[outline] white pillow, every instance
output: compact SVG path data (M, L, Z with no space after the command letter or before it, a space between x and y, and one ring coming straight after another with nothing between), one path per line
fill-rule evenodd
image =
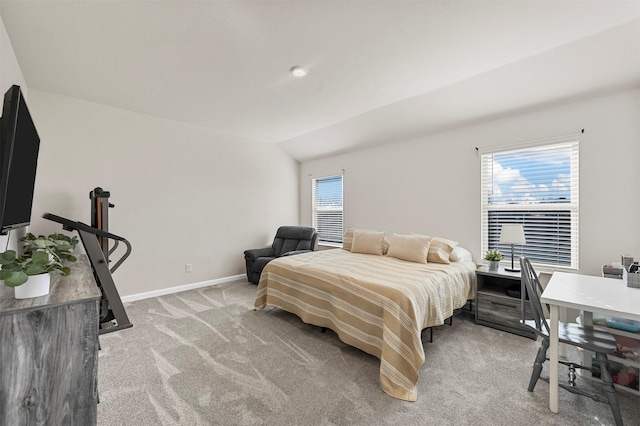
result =
M358 253L379 255L383 255L384 232L362 230L356 229L354 233L351 249L351 253Z
M414 234L409 235L393 234L387 254L387 256L418 263L427 263L427 257L431 241L431 237L422 235Z
M453 250L449 256L449 260L452 262L472 261L472 254L466 249L462 247L458 246L453 249Z
M429 262L442 263L446 264L450 263L449 257L453 250L458 244L458 242L453 241L442 238L437 237L433 237L429 248L428 259Z

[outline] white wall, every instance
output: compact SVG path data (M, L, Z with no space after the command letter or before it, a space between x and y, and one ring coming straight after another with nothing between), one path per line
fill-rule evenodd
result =
M30 232L41 234L62 231L61 225L40 218L44 211L87 223L91 222L89 192L99 186L111 192L110 201L117 206L110 210L110 231L128 239L133 245L133 254L113 275L121 296L125 296L244 274L243 250L270 245L278 225L298 224L299 190L298 186L299 164L276 146L234 138L197 127L147 116L28 88L2 22L0 20L0 88L3 94L13 83L21 86L41 139ZM25 234L25 229L11 233L10 247L15 248L17 238ZM193 272L185 273L186 263L193 264ZM2 252L8 238L0 237ZM120 251L111 258L118 260Z
M222 278L244 273L244 249L270 245L278 225L298 224L298 183L299 165L277 146L237 139L194 126L156 118L45 92L31 88L28 103L41 140L30 232L43 234L61 231L61 225L40 218L44 211L91 224L89 192L98 186L111 192L110 202L116 205L109 212L109 230L128 239L133 244L133 254L113 275L121 295L129 295ZM185 273L186 263L193 264L193 272Z
M4 25L0 16L0 89L3 95L14 83L21 86L26 86L24 77L17 60ZM24 91L26 98L26 88Z
M454 239L471 250L476 261L481 261L480 244L480 159L474 148L496 146L575 133L585 130L580 143L580 273L599 274L602 264L618 260L623 252L640 257L640 90L621 92L502 119L360 151L302 163L300 177L300 216L302 224L311 224L311 177L337 173L344 168L344 225L402 233L417 232Z

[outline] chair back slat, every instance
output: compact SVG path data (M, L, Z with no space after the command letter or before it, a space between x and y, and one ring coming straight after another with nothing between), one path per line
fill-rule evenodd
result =
M521 278L524 285L525 292L520 296L526 299L522 306L522 318L525 319L525 315L524 308L526 304L527 294L531 313L535 322L538 333L548 336L550 332L549 325L546 320L549 311L548 306L543 305L540 300L543 289L537 276L527 257L520 257L521 274Z

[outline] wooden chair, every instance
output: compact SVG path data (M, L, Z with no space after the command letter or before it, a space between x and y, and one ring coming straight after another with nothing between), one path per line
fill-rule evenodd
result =
M575 368L591 370L591 366L584 366L575 363L559 361L569 367L569 384L560 383L559 386L573 393L589 397L596 401L609 404L617 426L622 426L622 420L616 392L614 387L607 354L613 354L616 350L616 339L609 333L597 330L589 326L583 326L573 323L559 322L559 342L581 348L595 353L600 367L600 376L605 388L606 399L600 395L590 393L576 387L575 381L576 377ZM534 362L532 375L529 382L528 391L532 392L539 378L545 362L549 345L550 326L547 318L548 306L541 303L540 297L543 290L536 274L532 267L528 258L521 256L520 261L522 282L524 289L521 297L528 298L522 305L522 318L521 323L533 329L537 335L543 339ZM530 308L525 314L525 307L528 301Z

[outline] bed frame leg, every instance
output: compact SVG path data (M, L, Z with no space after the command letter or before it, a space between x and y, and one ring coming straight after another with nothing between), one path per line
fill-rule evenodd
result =
M429 328L424 329L429 331L429 343L432 343L433 341L433 328L431 327L427 327Z

